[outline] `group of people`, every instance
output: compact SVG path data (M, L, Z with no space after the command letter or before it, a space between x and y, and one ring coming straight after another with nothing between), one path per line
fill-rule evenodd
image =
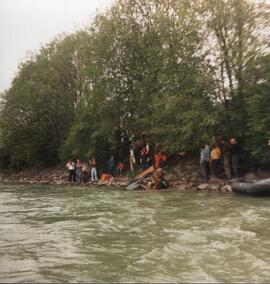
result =
M131 143L130 147L129 160L130 170L133 172L137 165L139 165L143 170L150 166L151 158L150 145L146 140L146 142L141 138L137 138Z
M228 142L223 139L222 136L218 136L215 140L211 149L209 144L205 143L202 147L200 153L200 162L201 174L203 181L208 181L212 175L212 177L221 177L221 175L225 173L227 179L235 178L239 177L239 164L242 153L242 148L236 140L235 138L230 138ZM165 154L160 148L158 144L152 145L147 141L141 138L133 140L130 144L128 159L119 159L116 161L112 154L107 161L107 171L110 176L121 176L128 166L131 172L139 169L144 170L153 165L157 175L152 176L157 178L152 181L155 185L159 184L164 174L165 173L159 169L163 167L163 163L167 160L167 156ZM94 156L93 158L81 162L78 158L76 162L69 160L66 166L69 171L69 181L73 183L87 182L89 181L94 182L98 182L97 164Z
M82 161L82 163L78 158L75 162L71 160L70 159L66 165L66 166L69 171L69 182L74 183L89 182L87 181L96 182L98 181L97 168L95 157L91 158L92 159Z
M211 176L215 177L219 177L222 172L224 172L227 179L235 178L239 178L239 164L242 153L242 149L241 147L235 138L232 138L227 142L220 136L216 139L215 144L211 151L209 144L205 143L202 147L200 153L200 161L201 173L203 181L208 181Z
M111 155L107 162L107 171L105 170L111 177L120 176L129 168L130 171L139 170L144 170L152 165L157 169L161 167L163 163L167 160L165 153L161 151L159 145L155 144L153 146L148 142L140 138L133 140L130 144L129 155L128 159L115 159L114 155ZM75 163L73 160L69 160L66 166L69 171L69 182L74 183L89 182L96 182L99 180L98 176L97 165L95 157L87 160L82 161L78 158ZM158 179L156 177L156 182ZM101 179L102 181L102 174Z
M99 181L97 167L96 159L94 157L89 159L82 162L78 158L75 163L73 160L69 160L67 164L66 163L66 167L69 171L69 176L68 178L69 182L74 183L89 182L89 181L93 183ZM120 161L116 164L116 162L113 155L112 155L107 162L108 172L111 176L122 176L124 169L124 163Z
M167 160L167 158L164 152L165 151L160 150L160 148L158 144L152 145L147 141L141 138L137 138L132 142L130 146L129 159L129 163L130 171L134 171L137 168L144 170L149 167L149 166L154 165L158 168L161 164Z
M123 173L125 169L124 163L121 160L117 163L113 155L111 155L111 156L107 162L108 172L111 176L122 176Z

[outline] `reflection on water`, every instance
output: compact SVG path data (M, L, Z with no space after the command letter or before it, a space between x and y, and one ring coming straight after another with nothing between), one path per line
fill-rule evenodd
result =
M121 190L80 188L69 186L65 187L9 185L1 184L0 192L0 282L171 282L267 282L270 278L270 199L239 196L232 194L185 192L128 192Z

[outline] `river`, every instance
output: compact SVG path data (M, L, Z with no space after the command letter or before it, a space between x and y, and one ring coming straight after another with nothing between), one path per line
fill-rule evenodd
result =
M270 199L240 196L231 193L185 192L158 192L128 191L105 188L94 188L67 186L8 185L0 184L0 282L7 282L160 282L208 282L268 282L270 277Z

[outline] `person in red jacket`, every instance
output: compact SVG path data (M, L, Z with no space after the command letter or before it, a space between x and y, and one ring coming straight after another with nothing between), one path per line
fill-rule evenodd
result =
M167 160L167 156L165 155L163 151L158 151L160 152L155 153L154 158L154 164L155 168L157 168L162 167L163 163Z

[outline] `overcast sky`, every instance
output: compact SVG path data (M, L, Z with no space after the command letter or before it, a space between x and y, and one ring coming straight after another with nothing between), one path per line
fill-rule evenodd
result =
M0 93L9 87L15 72L20 61L22 61L28 51L40 50L41 44L51 41L57 34L63 32L72 32L79 28L86 26L96 13L97 9L101 11L110 6L115 0L0 0Z

